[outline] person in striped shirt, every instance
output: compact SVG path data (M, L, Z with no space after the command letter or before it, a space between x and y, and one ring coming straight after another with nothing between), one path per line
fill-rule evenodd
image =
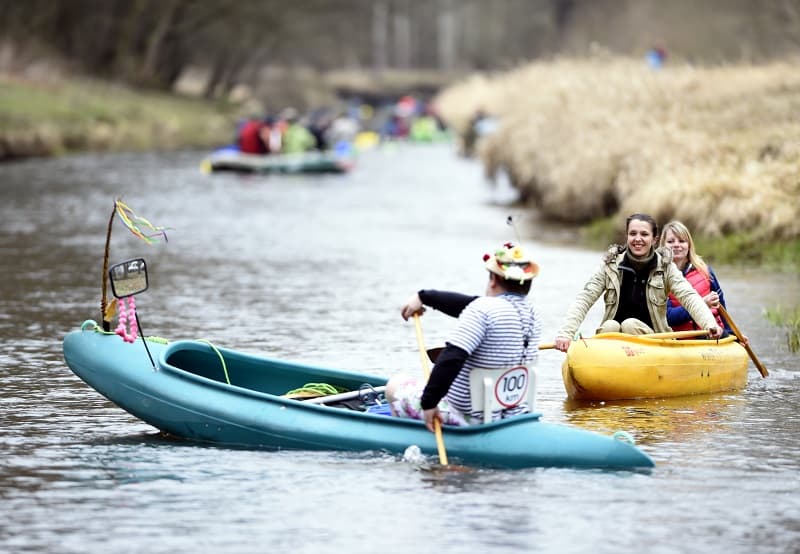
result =
M422 290L411 296L401 309L401 315L406 320L416 314L422 314L427 306L458 318L456 326L448 338L444 349L437 358L427 384L414 377L403 375L392 377L387 384L386 396L390 403L393 415L423 420L429 430L433 431L433 422L437 417L443 424L456 425L476 424L483 422L483 407L473 405L470 396L470 372L474 369L504 370L535 363L538 356L538 345L541 335L541 320L535 308L526 298L530 290L532 281L539 271L538 265L525 255L521 247L508 242L492 254L484 255L485 268L489 271L485 296L472 296L436 290ZM528 411L527 402L522 402L510 408L497 410L492 413L492 420L504 418Z

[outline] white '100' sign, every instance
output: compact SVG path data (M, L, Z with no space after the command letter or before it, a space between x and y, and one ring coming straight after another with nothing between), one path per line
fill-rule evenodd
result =
M507 371L495 381L495 396L497 401L506 408L510 408L518 405L526 398L529 378L528 369L523 366L518 366Z

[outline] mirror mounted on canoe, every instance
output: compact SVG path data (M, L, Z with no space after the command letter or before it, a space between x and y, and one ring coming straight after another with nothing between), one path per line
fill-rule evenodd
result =
M109 275L112 291L115 297L119 299L136 295L147 290L149 284L145 260L142 258L134 258L113 265L109 270Z
M146 261L142 258L134 258L112 265L107 272L111 285L112 292L117 300L119 324L115 332L122 337L124 341L134 343L141 326L133 297L134 296L147 290L149 285ZM143 334L141 339L149 357L154 371L156 367ZM104 323L106 318L104 313Z

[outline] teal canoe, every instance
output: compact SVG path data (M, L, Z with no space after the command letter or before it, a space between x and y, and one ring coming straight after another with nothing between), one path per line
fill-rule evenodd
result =
M63 348L66 363L77 376L123 410L166 433L186 439L231 446L277 449L404 452L410 445L417 445L426 456L438 453L435 438L419 421L399 418L350 405L287 398L282 395L309 383L326 383L353 392L366 384L378 390L387 383L385 377L278 360L220 348L203 341L167 341L150 338L128 343L115 334L101 331L91 320L65 336ZM481 466L507 468L554 467L629 469L654 467L653 461L630 441L568 426L542 422L540 414L532 413L486 424L466 427L444 426L444 440L450 462Z

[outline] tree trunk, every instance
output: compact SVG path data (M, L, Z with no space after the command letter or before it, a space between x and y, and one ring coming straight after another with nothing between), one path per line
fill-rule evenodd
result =
M159 68L159 64L162 57L162 51L166 39L177 19L180 9L180 0L171 0L166 2L154 29L147 42L147 47L139 74L140 79L144 82L162 85L167 84L161 82Z
M438 40L439 68L446 71L451 71L455 68L456 42L455 9L453 0L439 0L438 29Z
M393 21L394 33L395 67L405 69L411 68L411 49L412 37L411 39L410 7L408 2L402 2L401 7L395 12Z
M386 70L388 63L388 53L387 34L389 14L388 7L386 0L375 0L373 5L372 24L373 67L374 71L379 74Z

